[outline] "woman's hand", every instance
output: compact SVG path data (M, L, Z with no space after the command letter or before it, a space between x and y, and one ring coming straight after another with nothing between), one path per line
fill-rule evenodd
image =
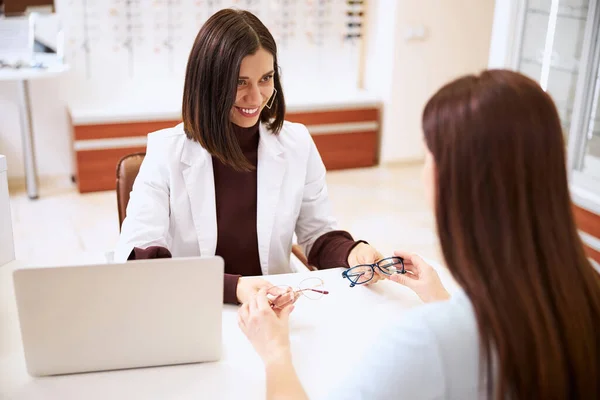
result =
M444 287L435 269L424 261L422 258L415 254L398 251L394 251L395 256L404 258L404 263L406 274L393 274L389 279L408 287L414 291L424 302L432 302L450 299L450 295Z
M293 304L286 306L278 314L273 310L267 296L266 289L262 289L246 303L241 306L238 312L238 323L241 329L247 337L265 364L275 363L285 360L286 362L291 360L291 356L289 334L289 315L294 308Z
M351 267L362 264L374 264L378 261L384 257L376 249L368 244L364 243L358 243L351 251L348 257L348 265ZM367 285L375 283L384 278L380 272L378 268L375 268L375 273L370 281L365 284Z
M273 286L271 283L261 278L253 277L242 277L239 278L236 290L236 295L239 303L246 304L253 297L258 293L260 289L267 289Z

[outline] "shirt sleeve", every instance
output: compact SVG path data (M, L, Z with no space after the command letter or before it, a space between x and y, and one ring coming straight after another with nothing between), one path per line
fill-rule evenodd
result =
M148 136L146 154L135 179L127 206L126 217L123 222L120 235L115 248L114 260L118 262L125 262L137 246L141 248L158 247L168 248L171 240L169 233L170 207L169 199L170 195L168 163L165 159L166 153L162 138L151 132Z
M237 298L237 287L239 279L242 275L228 274L224 274L224 303L236 305L240 304Z
M134 247L128 257L127 261L134 260L152 259L169 258L173 258L170 252L167 248L159 246L150 246L145 248Z
M333 400L349 399L356 400L365 399L372 400L405 399L409 400L440 399L445 398L445 379L443 371L443 366L434 332L429 327L419 313L405 313L404 318L390 324L376 337L372 338L372 346L369 346L360 362L325 398Z
M355 241L348 232L340 230L335 230L322 235L317 239L312 247L308 256L308 264L316 267L320 269L343 267L349 268L348 261L348 257L351 250L359 243L365 241Z

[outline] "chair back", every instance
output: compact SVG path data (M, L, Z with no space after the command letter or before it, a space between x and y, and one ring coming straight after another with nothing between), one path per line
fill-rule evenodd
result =
M126 210L130 195L133 185L145 156L145 153L135 153L124 156L118 163L116 171L116 181L117 201L119 221L119 230L126 216Z

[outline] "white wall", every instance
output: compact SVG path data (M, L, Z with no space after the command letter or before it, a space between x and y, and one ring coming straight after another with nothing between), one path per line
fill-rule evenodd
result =
M487 66L494 8L494 0L371 0L371 9L368 15L370 32L367 49L365 83L367 88L380 94L384 102L381 162L412 161L423 157L420 122L422 109L429 96L442 84L452 78L465 73L476 72ZM31 96L34 115L33 126L35 133L36 157L41 180L44 176L69 175L73 173L69 126L66 109L66 99L73 97L72 81L66 74L62 78L31 82ZM18 113L15 103L17 96L17 85L10 82L0 82L0 153L7 154L9 177L24 177L23 162ZM426 32L423 40L406 40L404 36L408 28L423 26ZM94 98L94 93L87 93L90 98Z
M386 45L393 56L391 72L384 72L388 74L387 85L388 90L383 92L385 104L383 123L381 162L398 162L420 160L423 156L421 125L421 112L428 98L443 84L451 79L466 73L474 73L486 68L488 62L494 7L494 0L401 0L393 6L394 0L379 0L378 7L395 16L393 40L384 37L377 41L378 45ZM409 29L424 27L425 37L409 39L404 38ZM384 56L379 64L386 61Z

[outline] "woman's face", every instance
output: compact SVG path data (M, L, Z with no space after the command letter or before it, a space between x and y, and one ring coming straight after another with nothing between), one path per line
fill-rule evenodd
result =
M435 163L434 158L427 146L425 146L426 152L425 157L425 161L424 166L422 172L422 179L424 187L425 195L427 203L431 210L435 210L435 167Z
M256 124L264 107L269 101L274 91L274 63L273 56L267 51L260 47L255 54L244 57L241 63L238 80L236 100L231 112L231 121L235 124L241 127L251 127Z

